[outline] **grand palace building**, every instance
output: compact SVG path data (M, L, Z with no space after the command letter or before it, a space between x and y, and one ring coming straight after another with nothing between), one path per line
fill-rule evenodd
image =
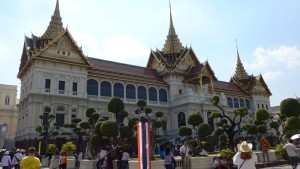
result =
M148 106L154 111L161 111L165 113L162 118L168 122L162 131L169 140L178 139L178 127L187 125L188 116L192 113L199 112L202 116L205 122L214 125L208 118L211 112L219 110L211 104L210 99L215 95L219 96L222 105L228 113L233 112L234 108L245 107L249 109L250 114L254 114L257 109L269 109L271 93L262 76L248 75L241 61L238 49L237 51L235 72L227 72L233 75L228 82L218 80L208 61L201 61L191 47L184 47L175 31L171 13L165 17L170 17L170 25L164 46L159 50L151 50L148 59L148 63L143 67L98 59L99 56L87 57L82 49L76 42L76 37L72 36L68 28L64 28L60 14L59 1L57 0L55 9L47 28L42 35L25 36L23 49L20 62L18 77L21 81L21 90L19 108L18 125L16 135L16 140L19 145L28 145L39 136L35 130L36 126L41 124L40 116L47 105L56 116L55 122L59 125L71 123L71 119L75 117L86 119L85 112L88 108L94 108L102 118L114 120L114 115L107 110L108 102L114 97L120 97L125 102L125 110L129 112L127 120L135 116L136 102L141 99L146 100Z

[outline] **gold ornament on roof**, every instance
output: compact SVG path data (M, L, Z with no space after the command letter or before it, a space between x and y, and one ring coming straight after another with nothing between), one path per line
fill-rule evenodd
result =
M170 10L170 23L169 32L163 48L162 51L165 53L163 54L168 54L181 53L181 52L184 48L181 43L175 31L172 18L171 9Z
M58 34L64 30L61 15L60 17L59 4L59 0L57 0L55 9L54 13L51 18L51 20L47 29L43 35L42 34L42 39L54 39Z

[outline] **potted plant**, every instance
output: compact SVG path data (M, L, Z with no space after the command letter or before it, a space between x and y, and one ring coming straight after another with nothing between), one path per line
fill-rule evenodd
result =
M65 153L69 156L73 154L72 153L76 150L76 145L71 142L68 142L62 145L62 151L67 152Z
M282 158L286 160L288 159L287 151L283 148L285 146L282 144L277 144L276 147L275 152L275 156L276 154L277 159L282 159Z
M58 149L56 145L54 144L48 144L47 148L47 152L50 153L54 154L55 153L59 150Z
M226 149L221 150L220 155L226 162L226 164L227 164L229 168L233 168L233 158L235 154L235 152L231 149L228 148Z

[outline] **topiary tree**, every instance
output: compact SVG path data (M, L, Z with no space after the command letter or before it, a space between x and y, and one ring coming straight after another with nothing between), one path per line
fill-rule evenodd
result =
M245 130L241 127L241 126L244 117L246 117L249 113L247 108L239 108L234 110L233 115L234 116L229 116L229 113L226 113L225 109L223 107L219 102L219 97L217 96L213 96L212 100L211 98L211 103L221 111L219 112L214 112L208 117L211 119L220 119L220 120L217 124L216 122L217 128L222 128L224 133L221 135L226 135L228 138L228 147L229 147L233 150L235 146L235 144L234 139L236 134L240 133ZM217 131L220 132L220 131L221 130Z
M42 138L41 150L41 154L46 154L47 145L48 145L49 138L53 136L57 136L58 134L57 129L61 128L59 127L61 126L57 126L56 123L53 123L54 119L55 121L55 116L54 114L50 114L51 110L51 108L47 106L44 108L44 112L43 114L39 116L41 124L35 127L36 132L38 132Z
M298 117L300 114L300 104L298 100L293 98L288 98L283 100L282 100L280 104L280 113L286 115L284 116L289 117L293 116Z
M112 98L108 104L108 111L114 114L116 119L116 122L118 130L120 130L120 128L123 124L123 122L124 118L128 116L128 111L127 113L124 109L125 107L123 102L120 98L116 97L113 97L115 98Z

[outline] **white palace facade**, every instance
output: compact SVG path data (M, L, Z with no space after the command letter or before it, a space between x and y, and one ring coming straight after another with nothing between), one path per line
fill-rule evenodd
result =
M237 50L237 58L236 69L233 75L228 82L220 81L216 78L213 70L208 61L203 62L199 60L191 47L183 47L176 33L170 11L170 26L165 43L161 50L151 50L147 65L143 67L98 59L99 56L87 57L77 44L75 38L71 34L68 28L64 28L60 14L59 1L57 0L54 13L46 30L41 36L30 35L31 37L25 36L24 45L19 68L18 77L21 81L21 88L18 123L16 138L17 143L23 145L32 145L31 141L39 137L35 130L35 126L40 125L39 115L41 115L45 106L51 107L52 111L56 116L56 124L70 124L73 117L85 118L85 111L89 108L95 108L102 118L114 119L113 115L107 111L107 105L112 97L120 97L124 102L130 118L135 116L134 112L137 100L142 99L146 100L149 107L156 111L161 111L165 114L163 118L168 122L163 131L171 140L178 137L178 128L187 124L188 117L191 113L199 112L207 123L214 125L208 118L210 112L218 110L209 102L213 95L218 95L222 104L228 112L232 112L234 108L247 107L252 115L259 108L269 109L271 93L261 74L257 76L248 75L244 68Z

